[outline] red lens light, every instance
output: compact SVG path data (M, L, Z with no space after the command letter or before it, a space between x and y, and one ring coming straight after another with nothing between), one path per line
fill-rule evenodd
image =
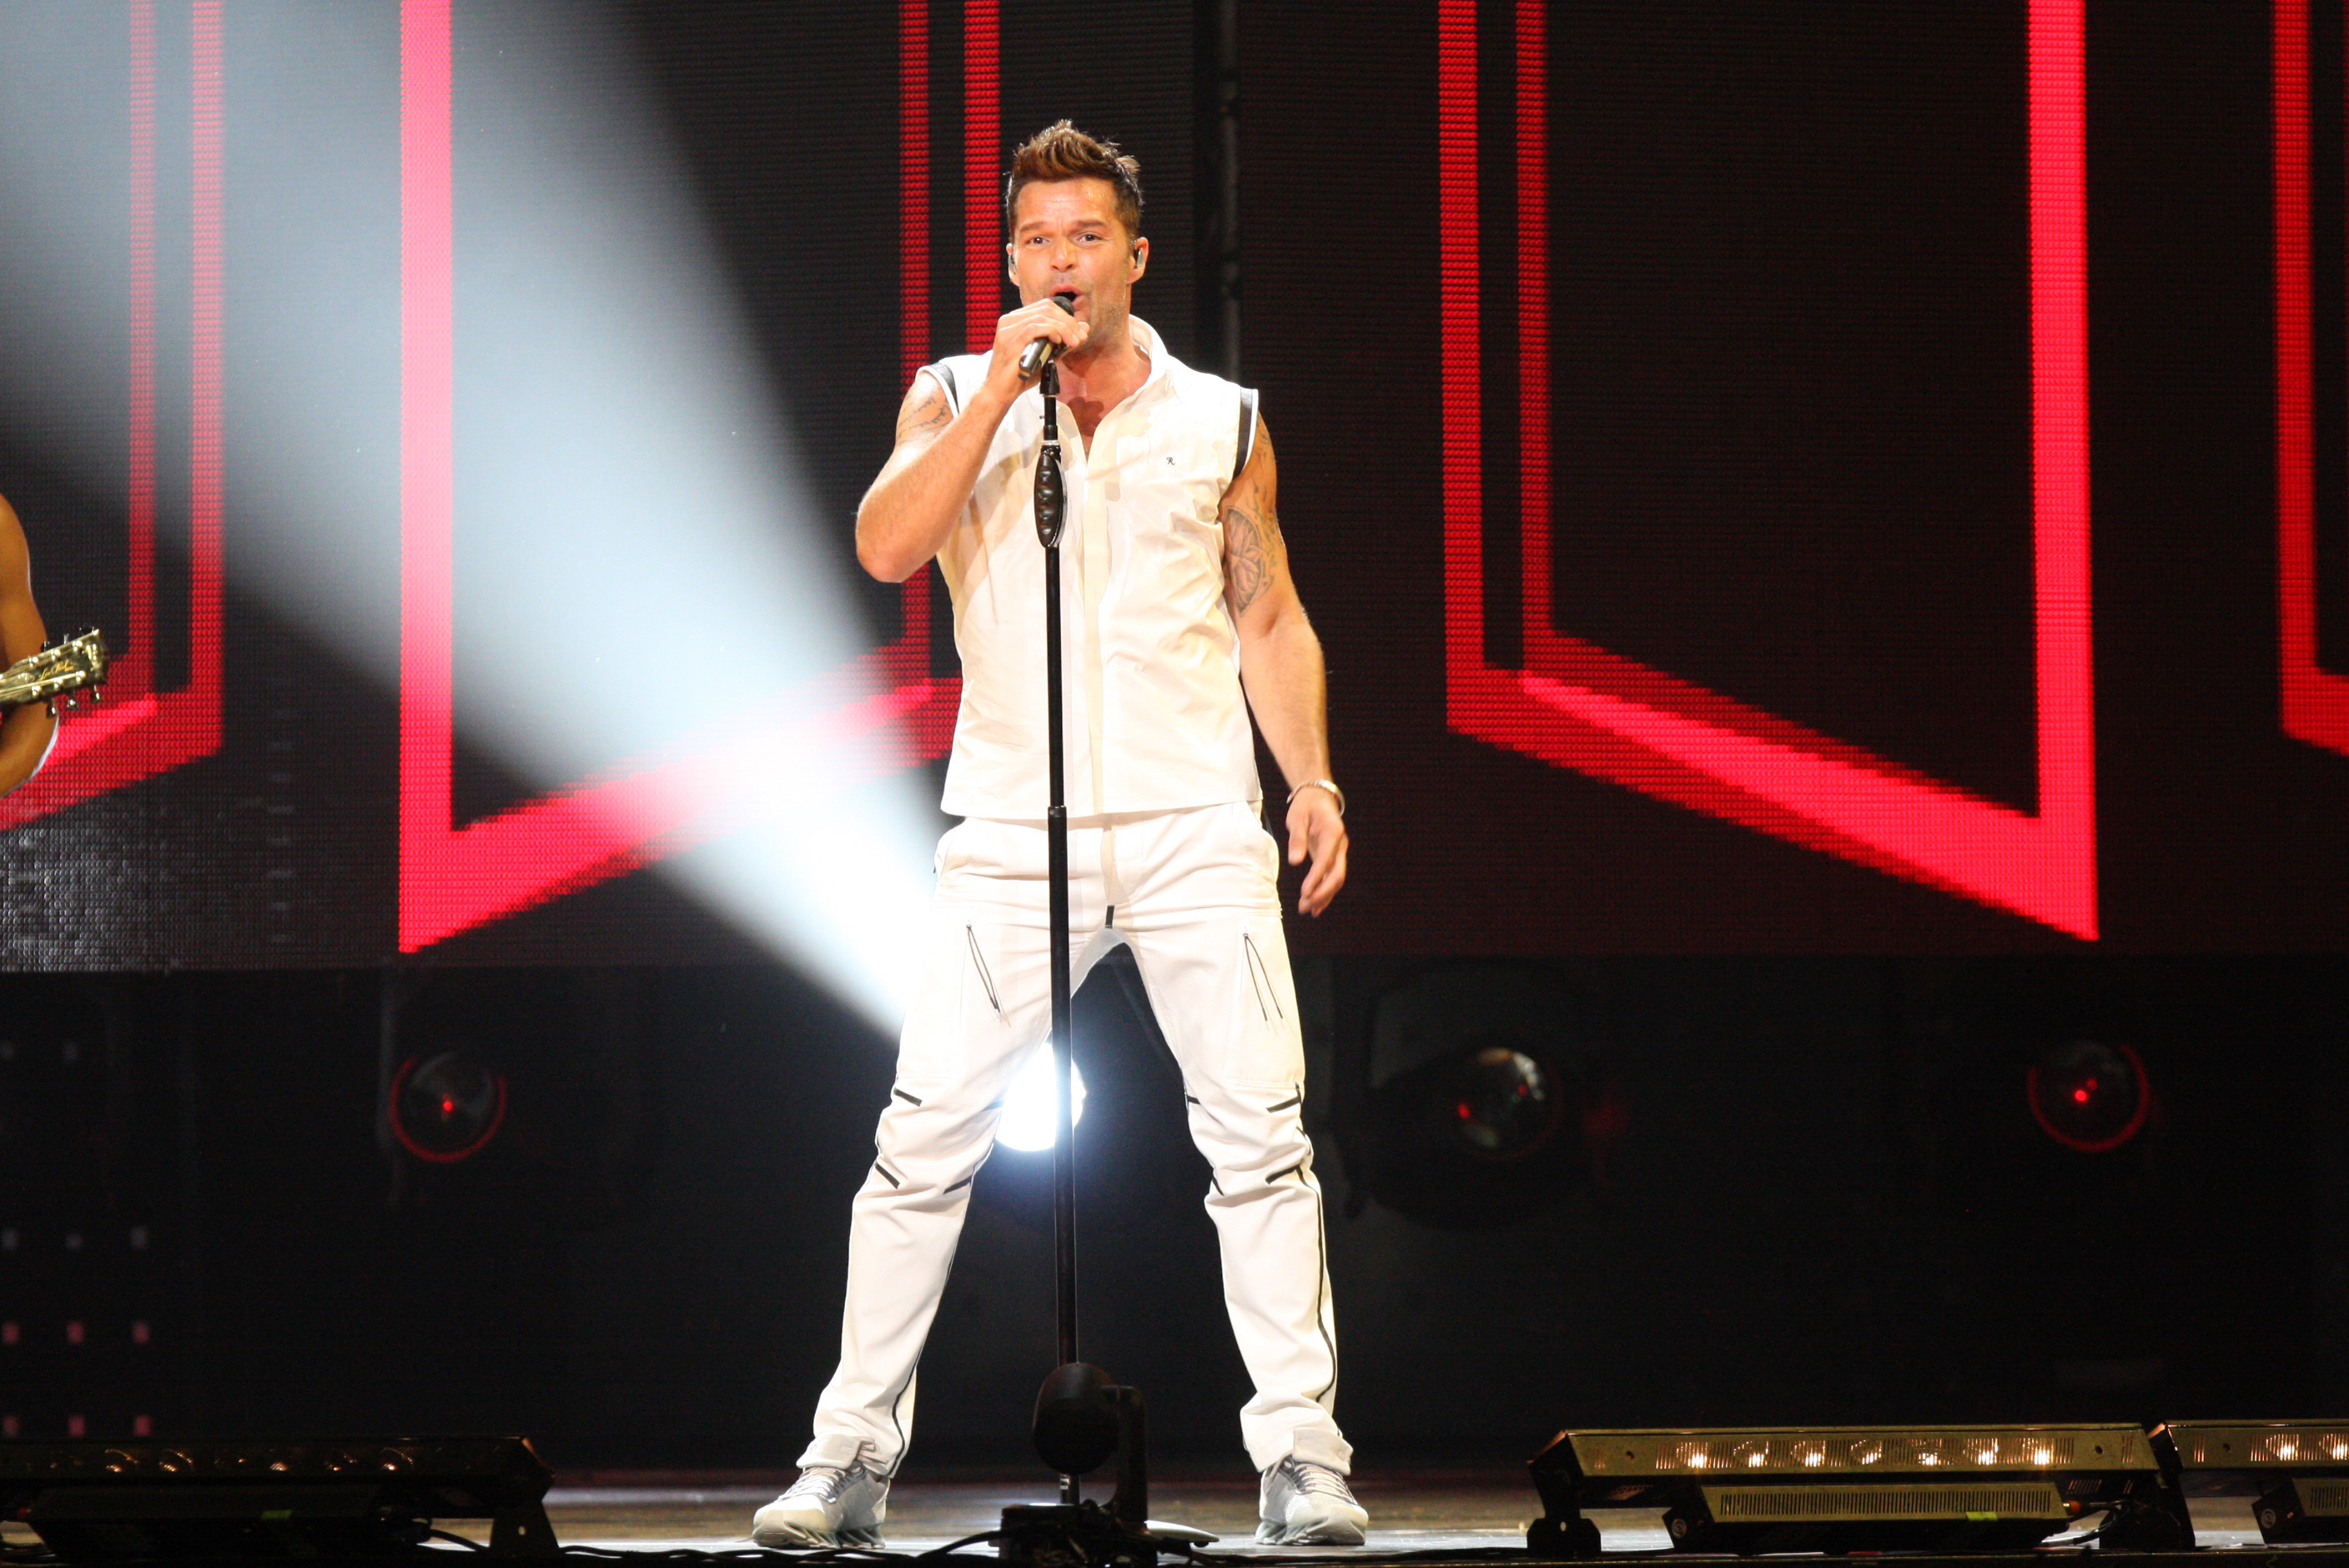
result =
M2131 1046L2075 1038L2049 1049L2026 1073L2026 1091L2032 1114L2045 1133L2064 1147L2084 1153L2104 1153L2121 1147L2146 1128L2154 1103L2143 1061Z
M505 1077L492 1067L460 1051L445 1051L428 1057L411 1057L401 1064L390 1088L390 1129L398 1141L411 1157L434 1163L455 1163L469 1158L490 1143L499 1130L506 1112L508 1090Z

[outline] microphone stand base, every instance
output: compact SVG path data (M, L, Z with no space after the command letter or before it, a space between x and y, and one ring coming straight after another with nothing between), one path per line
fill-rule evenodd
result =
M1003 1510L999 1555L1004 1568L1153 1568L1162 1553L1185 1555L1185 1545L1174 1540L1163 1542L1150 1532L1121 1519L1099 1503L1090 1501L1073 1505L1009 1505Z

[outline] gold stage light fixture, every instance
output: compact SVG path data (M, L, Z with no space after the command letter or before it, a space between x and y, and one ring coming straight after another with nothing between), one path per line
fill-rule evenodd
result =
M2157 1425L2150 1435L2158 1456L2178 1477L2181 1494L2240 1495L2253 1498L2252 1511L2265 1542L2349 1542L2349 1419L2271 1422L2183 1421Z
M2145 1431L2135 1424L2030 1426L1571 1430L1560 1433L1529 1465L1546 1511L1528 1530L1528 1547L1537 1554L1595 1555L1600 1541L1590 1510L1657 1510L1676 1550L1713 1553L1924 1551L1952 1552L2025 1550L2062 1532L2137 1549L2183 1546L2191 1539L2172 1472L2165 1472Z

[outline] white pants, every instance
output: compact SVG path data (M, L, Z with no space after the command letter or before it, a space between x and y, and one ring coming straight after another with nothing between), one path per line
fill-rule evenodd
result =
M1241 1411L1242 1439L1259 1470L1293 1453L1345 1471L1351 1455L1330 1414L1336 1378L1333 1319L1312 1147L1302 1127L1303 1055L1277 891L1278 852L1251 803L1147 815L1088 819L1069 831L1073 982L1120 941L1129 945L1183 1078L1191 1135L1213 1170L1206 1206L1218 1231L1227 1310L1256 1392ZM1019 1068L1050 1031L1047 839L1043 825L971 819L941 839L920 991L903 1028L895 1084L876 1131L876 1161L854 1202L841 1363L822 1397L802 1464L863 1461L886 1475L901 1462L913 1418L916 1362L948 1276L975 1176L991 1149L1001 1099Z

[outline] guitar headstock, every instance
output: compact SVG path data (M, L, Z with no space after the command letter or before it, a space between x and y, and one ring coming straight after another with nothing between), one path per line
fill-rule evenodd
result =
M110 657L102 633L92 628L16 662L0 673L0 709L66 696L66 707L74 706L73 693L87 691L91 703L100 700L99 686L105 679Z

